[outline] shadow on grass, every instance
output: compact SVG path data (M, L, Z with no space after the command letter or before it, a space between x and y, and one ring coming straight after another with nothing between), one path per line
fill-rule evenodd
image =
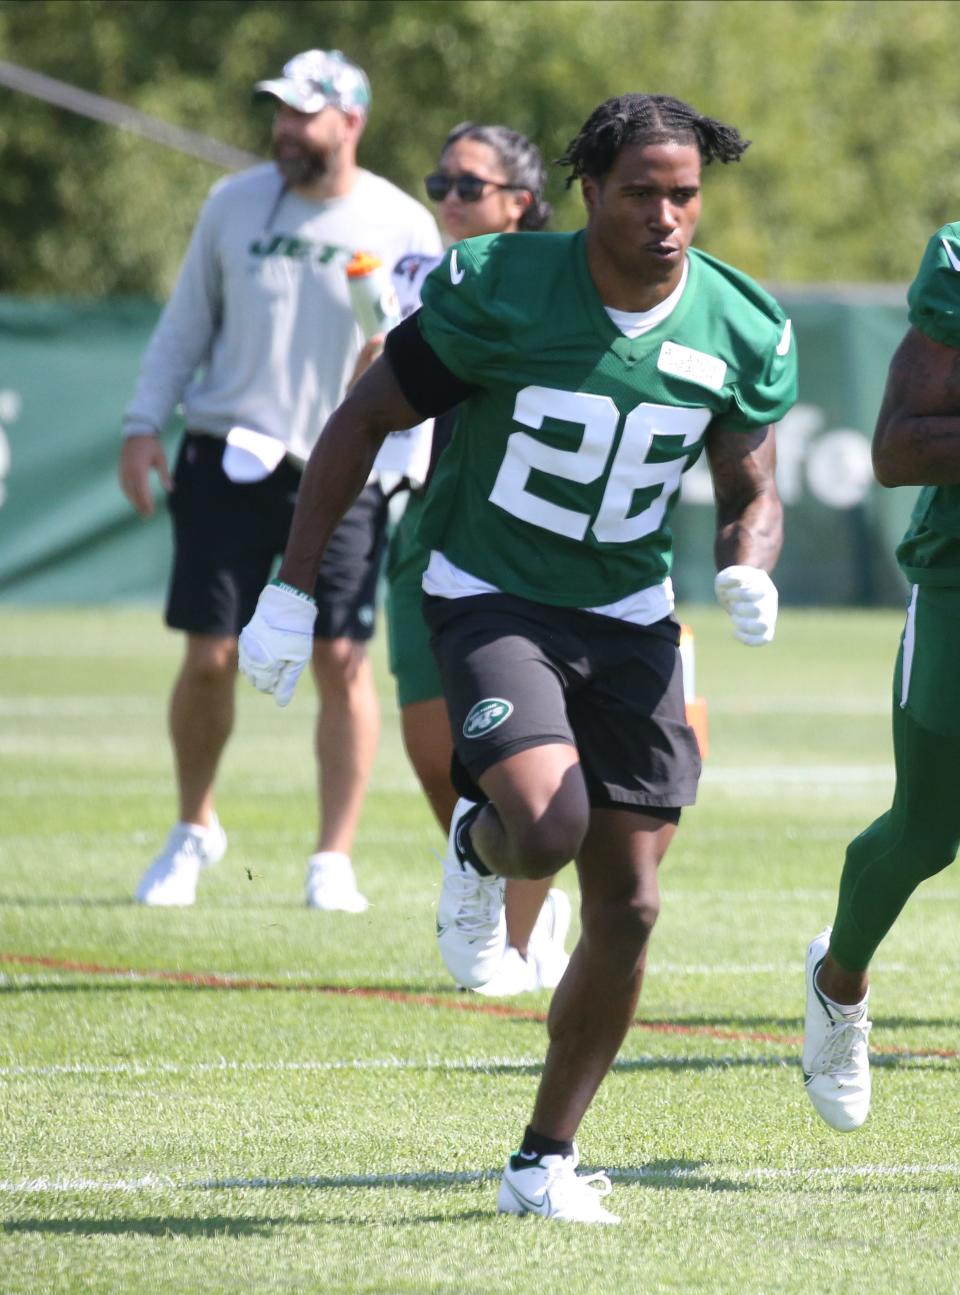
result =
M800 1017L777 1018L770 1016L761 1016L705 1013L672 1017L638 1016L633 1024L639 1028L684 1030L689 1029L693 1031L716 1029L727 1029L735 1031L756 1030L793 1036L802 1034L804 1022ZM878 1014L871 1016L874 1029L936 1028L957 1029L960 1024L960 1017L945 1018L928 1016L908 1017L904 1016L888 1017Z
M0 994L37 993L193 992L198 993L289 993L390 1002L395 999L400 1006L465 1007L471 1015L497 1017L505 1027L545 1023L540 1009L546 990L535 1001L531 996L505 1001L498 999L487 1000L436 981L374 985L270 980L261 982L256 971L223 973L162 972L150 969L92 968L78 971L84 979L68 980L69 976L78 974L77 967L50 959L46 967L48 975L31 974L31 960L9 957L7 976L16 977L16 982L0 983ZM763 1017L720 1015L701 1015L685 1017L637 1017L630 1032L696 1037L701 1035L715 1043L760 1042L798 1044L803 1022ZM960 1017L874 1017L874 1030L959 1030ZM917 1045L916 1052L933 1051L932 1045ZM750 1064L749 1060L732 1059L729 1064ZM778 1037L781 1032L789 1037L785 1040ZM712 1036L714 1030L725 1032Z
M688 1160L655 1160L636 1169L616 1168L606 1170L613 1183L648 1185L659 1189L741 1193L757 1191L757 1184L753 1182L737 1181L711 1173L707 1162Z
M440 1188L499 1182L502 1172L500 1168L485 1170L403 1172L365 1175L311 1175L280 1177L227 1177L191 1183L191 1190L215 1191L234 1190L334 1190L367 1188L375 1190L398 1188L433 1191ZM674 1189L726 1191L755 1191L758 1184L712 1175L706 1162L680 1160L658 1160L646 1165L627 1168L612 1168L605 1170L613 1181L625 1184L643 1184ZM588 1166L582 1164L580 1172L590 1172Z

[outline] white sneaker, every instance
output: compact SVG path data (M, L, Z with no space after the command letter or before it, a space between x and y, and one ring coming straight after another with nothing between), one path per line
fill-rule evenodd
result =
M444 962L457 984L472 990L493 980L507 947L505 916L503 903L504 879L495 875L481 876L463 854L458 844L458 834L464 817L474 806L474 802L460 798L453 814L446 852L442 861L444 872L437 914L437 940Z
M530 937L529 954L536 964L537 972L537 987L552 989L558 985L569 963L569 955L565 952L564 944L571 921L571 905L566 893L557 888L552 888L547 895Z
M521 1215L532 1214L565 1222L617 1224L622 1220L603 1206L602 1201L613 1188L605 1172L579 1176L575 1172L580 1157L575 1146L573 1156L550 1155L541 1157L528 1167L517 1169L508 1161L500 1183L497 1206L498 1213Z
M169 834L163 849L144 873L135 891L135 901L150 906L192 906L195 901L200 870L219 862L227 849L227 837L214 813L210 826L206 828L183 822L176 824Z
M355 913L361 913L367 910L369 901L359 892L349 856L338 852L327 851L315 853L308 859L306 883L306 904L308 908Z
M521 993L535 991L539 986L537 963L530 954L525 959L513 945L507 945L503 951L499 964L489 980L474 987L474 992L484 996L495 997L510 997Z
M808 946L806 961L806 1014L802 1064L806 1091L817 1112L830 1126L839 1131L850 1131L861 1126L869 1114L871 1094L868 1041L871 1024L867 1017L867 998L860 1006L858 1015L847 1017L828 1003L816 985L816 975L828 949L831 928L826 928Z

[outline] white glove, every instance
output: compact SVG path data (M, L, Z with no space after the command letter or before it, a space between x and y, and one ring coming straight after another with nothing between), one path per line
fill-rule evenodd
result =
M720 570L715 579L715 593L719 601L731 617L735 637L743 643L752 646L761 646L773 640L778 610L778 592L768 574L761 569L746 565L733 565Z
M273 582L262 590L253 616L239 635L239 669L257 689L273 694L278 707L286 706L291 699L298 678L311 656L313 644L313 629L316 616L316 603L312 597L280 582Z

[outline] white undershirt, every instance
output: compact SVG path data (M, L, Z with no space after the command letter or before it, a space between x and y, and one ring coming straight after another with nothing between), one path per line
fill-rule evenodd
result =
M672 581L668 577L660 584L642 589L610 604L582 609L639 625L649 625L666 617L673 611L675 603ZM422 580L422 587L425 593L438 597L453 599L503 592L498 587L464 571L448 560L441 552L433 550Z
M638 337L651 330L668 317L677 306L685 288L688 272L688 263L685 258L680 283L669 296L648 311L635 312L621 311L608 306L603 307L611 320L620 331L630 338Z

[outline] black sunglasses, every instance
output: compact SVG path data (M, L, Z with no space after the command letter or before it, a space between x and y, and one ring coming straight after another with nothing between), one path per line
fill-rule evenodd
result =
M425 186L428 197L435 202L439 202L446 198L451 189L455 189L458 198L464 202L471 203L479 201L484 195L485 189L489 186L502 190L519 190L525 187L508 184L504 184L480 177L468 172L453 176L437 171L425 177Z

